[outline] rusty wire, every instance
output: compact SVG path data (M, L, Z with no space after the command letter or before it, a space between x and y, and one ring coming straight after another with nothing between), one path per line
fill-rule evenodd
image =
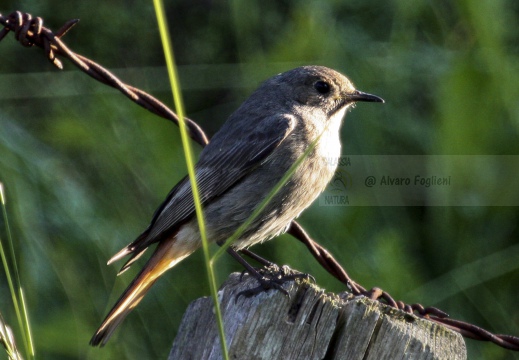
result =
M120 91L134 102L155 114L173 122L178 125L178 116L165 105L150 95L136 88L124 83L106 69L91 60L73 52L61 41L61 37L65 35L79 20L71 20L67 22L55 33L43 26L43 20L39 17L33 18L30 14L17 11L7 16L0 15L0 23L3 27L0 31L0 41L12 30L16 40L26 47L37 46L44 49L48 59L59 69L64 68L57 55L67 58L81 70L93 78ZM348 274L328 251L312 239L297 222L293 221L287 232L306 245L308 249L325 270L347 286L353 295L357 296L362 295L374 300L380 301L392 307L445 326L459 333L465 337L481 341L489 341L501 347L519 352L519 337L492 333L475 325L462 321L449 318L448 314L439 309L432 307L425 308L420 304L407 304L401 301L395 301L390 294L378 288L367 290L350 278ZM202 146L207 145L209 141L202 128L191 119L185 118L190 137Z
M44 49L48 59L59 69L63 68L61 61L57 58L57 54L67 58L81 70L93 78L120 91L134 102L155 114L171 121L178 125L179 120L177 115L165 105L150 95L136 88L126 84L121 81L109 71L98 64L80 55L73 52L59 39L66 34L80 20L76 19L67 22L55 33L43 26L43 20L39 17L33 18L31 14L16 11L5 17L0 14L0 23L4 26L0 33L0 41L12 30L16 40L20 42L23 46L30 47L35 45ZM188 118L184 118L191 138L198 143L204 146L209 142L203 130L195 122Z

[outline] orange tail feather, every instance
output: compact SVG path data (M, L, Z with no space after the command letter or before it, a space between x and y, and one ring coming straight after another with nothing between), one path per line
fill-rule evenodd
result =
M158 278L166 271L196 250L187 248L175 246L175 239L169 239L161 242L144 267L127 288L120 297L90 341L91 346L104 346L118 326L131 311L135 308Z

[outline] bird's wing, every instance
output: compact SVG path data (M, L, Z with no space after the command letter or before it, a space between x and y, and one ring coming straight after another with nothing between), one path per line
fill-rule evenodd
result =
M236 137L230 141L224 141L224 146L218 147L210 141L195 169L198 188L202 204L206 204L216 197L221 195L234 186L241 178L261 164L286 138L294 129L296 121L293 117L285 116L274 116L261 119L249 133L239 134L235 131L231 134L222 134L228 137ZM186 176L171 190L166 199L156 211L149 227L134 241L110 259L109 264L129 254L133 254L121 270L121 272L125 270L152 244L177 231L179 226L189 220L194 215L195 207L191 188L188 176Z

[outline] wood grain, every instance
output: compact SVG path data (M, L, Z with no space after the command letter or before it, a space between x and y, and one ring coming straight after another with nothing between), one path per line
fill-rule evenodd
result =
M222 286L219 292L230 359L284 359L346 359L350 360L387 359L429 359L462 360L466 359L465 343L460 335L435 323L425 320L363 297L349 298L347 293L331 294L305 281L288 282L282 286L290 293L290 298L275 289L248 298L241 296L237 298L238 292L258 286L257 282L246 274L240 282L240 274L233 273ZM198 299L191 303L185 313L168 359L204 360L223 359L214 316L212 299L207 297Z

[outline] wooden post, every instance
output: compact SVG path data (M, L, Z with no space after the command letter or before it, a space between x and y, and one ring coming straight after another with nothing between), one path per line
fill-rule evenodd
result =
M307 282L288 282L282 286L290 293L290 299L275 289L260 293L249 298L235 296L240 292L257 286L257 282L246 274L240 282L240 274L234 272L222 286L219 292L230 359L270 360L277 359L346 359L350 360L385 359L429 359L462 360L466 359L465 343L460 335L438 324L425 320L363 297L351 298L345 293L339 295L326 293L316 286ZM188 360L222 359L220 342L217 331L212 299L205 296L191 303L185 313L169 356L170 360Z

